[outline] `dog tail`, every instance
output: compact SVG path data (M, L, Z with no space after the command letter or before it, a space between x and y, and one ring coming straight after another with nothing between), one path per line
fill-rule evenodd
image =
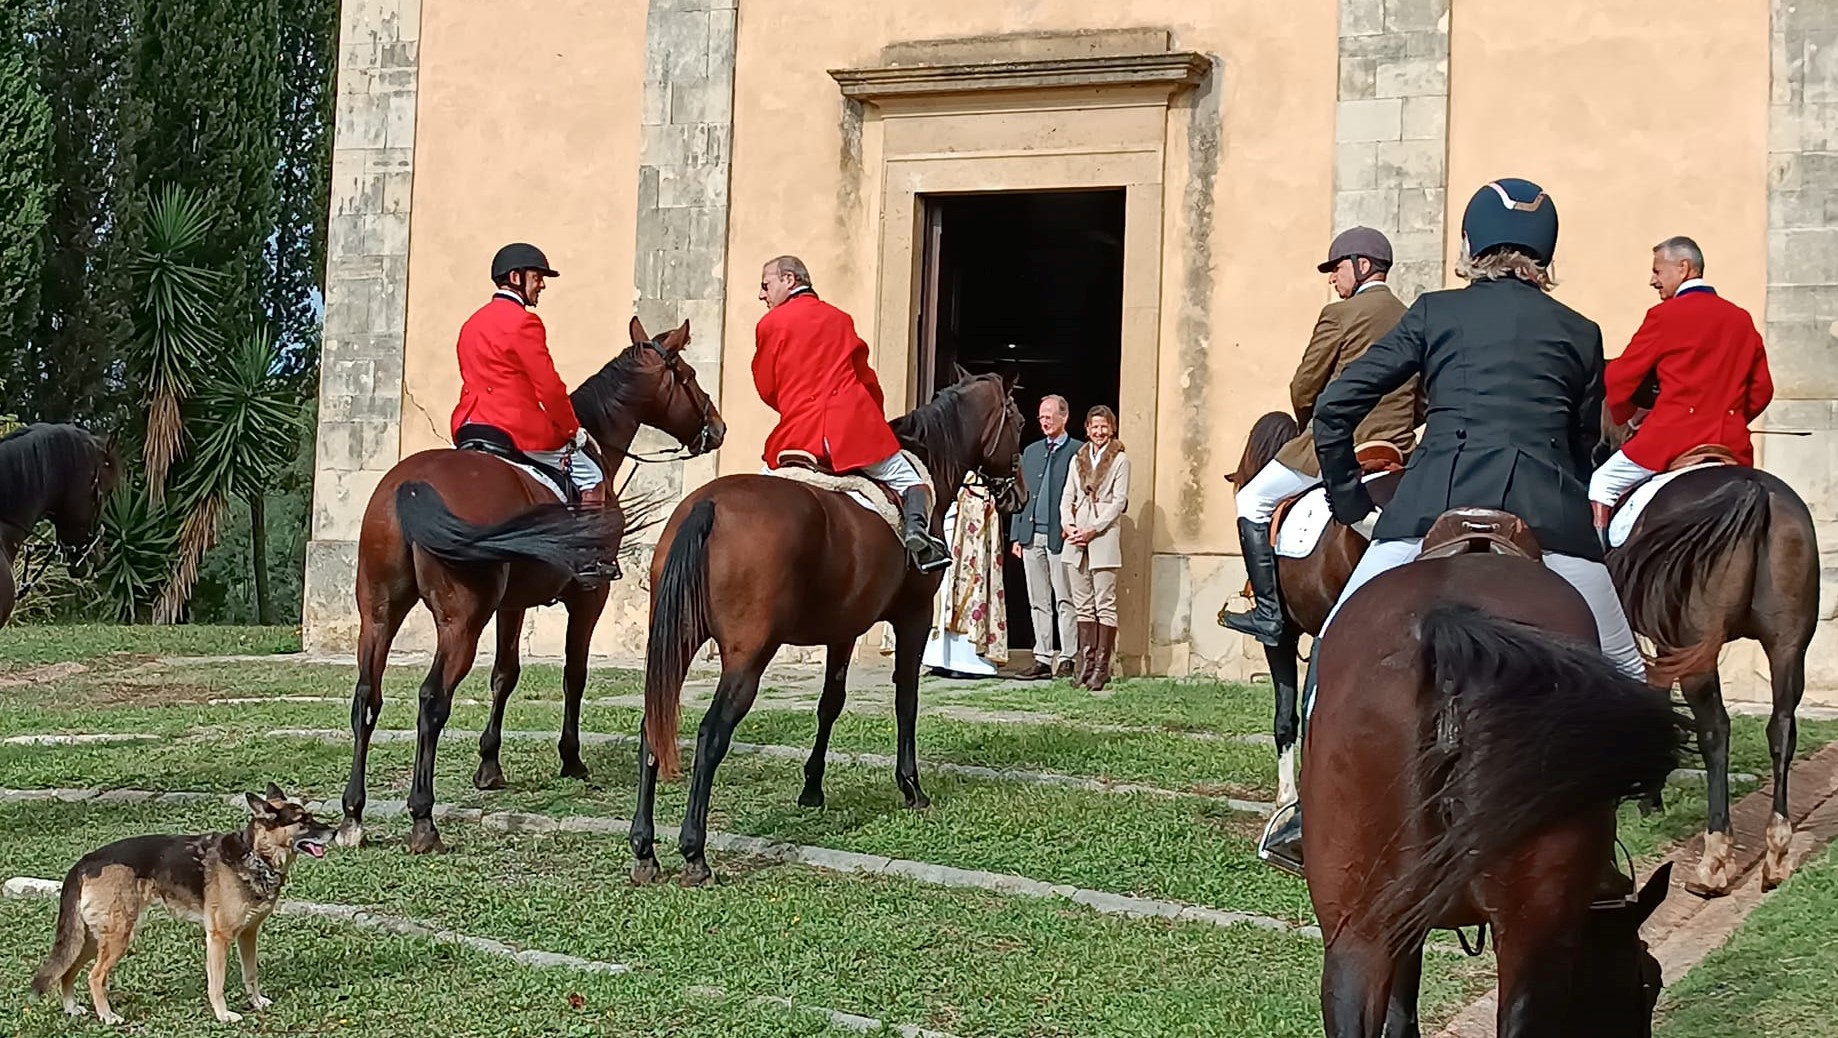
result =
M86 939L86 927L81 917L80 902L82 879L75 868L66 877L62 889L54 942L51 952L32 979L31 989L35 996L43 997L61 989L62 979L78 961L82 954Z

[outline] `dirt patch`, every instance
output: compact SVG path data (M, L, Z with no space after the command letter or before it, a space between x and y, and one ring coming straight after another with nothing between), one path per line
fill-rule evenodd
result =
M66 680L89 672L89 668L81 663L69 661L38 666L0 676L0 687L9 688L44 684Z

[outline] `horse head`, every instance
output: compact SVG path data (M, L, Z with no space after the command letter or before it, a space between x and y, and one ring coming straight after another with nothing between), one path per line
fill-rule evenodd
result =
M958 386L963 387L970 405L969 421L978 429L974 461L967 467L991 486L997 510L1010 514L1018 512L1026 505L1029 496L1020 462L1020 441L1025 420L1013 397L1016 381L1012 374L973 375L957 365Z
M721 447L727 428L711 397L698 384L696 371L682 354L690 339L689 322L654 339L635 316L629 326L631 345L580 385L571 398L581 422L614 465L625 456L639 425L657 428L676 439L682 448L671 457L642 460L669 460L697 456Z
M80 461L70 472L70 477L46 514L56 531L58 541L68 565L75 566L91 551L99 539L103 507L120 482L121 468L112 433L105 439L72 425L70 435Z
M1666 898L1673 863L1667 861L1651 875L1636 897L1597 904L1591 909L1574 964L1573 984L1575 1012L1570 1023L1579 1031L1612 1035L1652 1035L1652 1015L1662 987L1661 967L1639 935L1640 928Z

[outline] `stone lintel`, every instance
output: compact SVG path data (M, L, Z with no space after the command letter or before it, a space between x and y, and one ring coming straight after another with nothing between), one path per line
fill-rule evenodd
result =
M867 102L916 97L982 92L1127 86L1161 86L1171 94L1202 82L1213 65L1207 56L1194 52L1164 52L1108 56L903 66L887 66L828 70L848 99Z

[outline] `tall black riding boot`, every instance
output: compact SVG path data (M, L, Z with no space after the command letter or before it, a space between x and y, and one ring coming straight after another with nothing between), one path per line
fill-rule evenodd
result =
M1221 612L1219 622L1224 627L1253 637L1263 645L1273 647L1280 643L1284 628L1284 619L1280 601L1276 557L1271 540L1270 523L1255 523L1241 516L1238 525L1245 565L1255 598L1253 610L1248 613Z
M930 533L930 510L925 487L912 487L902 493L901 500L904 523L903 540L916 568L923 572L930 572L950 566L951 560L949 545Z
M1302 810L1299 800L1291 804L1278 806L1269 820L1259 844L1258 857L1274 867L1298 877L1304 877L1302 841ZM1300 713L1301 719L1297 746L1301 746L1308 722L1308 711L1315 694L1315 668L1311 660L1303 687Z

